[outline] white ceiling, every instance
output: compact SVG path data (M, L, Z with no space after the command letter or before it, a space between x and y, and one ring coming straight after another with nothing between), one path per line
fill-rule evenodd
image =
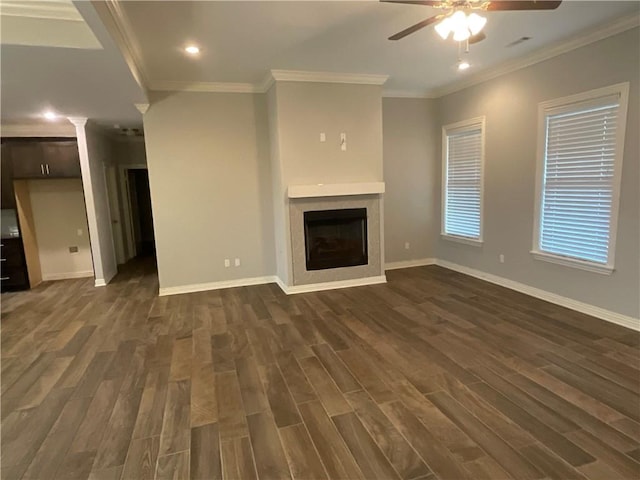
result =
M426 92L460 80L461 75L469 75L530 53L626 15L638 14L640 3L633 1L565 1L556 10L531 12L487 12L486 41L472 46L469 58L473 67L463 74L456 70L457 45L451 41L445 42L429 27L398 41L388 41L387 37L441 11L425 6L381 3L374 1L211 1L207 2L167 1L130 1L120 3L131 26L131 33L141 53L141 62L151 89L173 82L226 82L260 84L271 69L390 75L384 88L394 91ZM203 49L198 59L188 58L181 49L192 41ZM531 40L510 48L505 46L524 36L530 36Z
M49 108L63 116L78 116L90 118L101 124L111 125L117 123L123 126L137 126L141 124L141 115L133 104L147 102L142 90L134 80L121 54L89 2L81 1L57 0L42 2L8 2L4 0L0 3L1 77L1 118L3 124L34 124L43 123L42 112ZM58 123L63 123L67 120L62 118Z
M494 71L495 67L625 16L639 15L640 3L636 1L564 1L558 10L547 12L489 12L486 30L489 39L471 47L470 58L473 67L463 75L454 69L458 52L454 43L441 41L430 26L397 42L389 41L387 37L438 12L430 7L380 3L374 0L352 1L137 1L109 0L124 14L130 50L137 56L132 63L141 65L148 88L174 82L181 86L203 82L228 82L257 86L262 85L271 69L390 75L384 89L388 91L421 94L472 77L480 72ZM121 53L112 37L96 12L93 3L81 0L54 0L43 2L21 2L0 0L2 13L1 80L2 124L42 122L41 113L48 107L66 116L85 116L105 125L140 126L142 117L133 104L146 102L145 94L127 65L132 59ZM97 43L60 48L60 38L29 46L6 36L5 22L28 19L49 22L73 22L90 28ZM203 48L199 58L188 58L181 49L191 41ZM533 39L509 49L505 46L524 35Z
M77 48L102 49L101 45L71 0L21 1L1 0L0 5L1 31L2 44Z

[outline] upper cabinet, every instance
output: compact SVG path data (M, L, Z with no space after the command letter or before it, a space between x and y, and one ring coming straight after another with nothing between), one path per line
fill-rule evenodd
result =
M81 176L78 147L77 142L68 140L60 141L27 141L17 140L3 143L3 147L7 148L12 161L13 173L13 178L72 178Z
M41 146L38 142L21 142L8 142L3 145L7 150L12 162L13 170L13 178L33 178L45 176L45 172Z
M1 164L0 179L1 183L0 187L1 203L1 209L14 209L16 206L16 202L14 194L12 163L8 148L4 142L1 146L0 158Z
M62 142L42 142L43 157L46 167L47 176L60 178L77 177L81 176L79 153L76 141L66 141Z

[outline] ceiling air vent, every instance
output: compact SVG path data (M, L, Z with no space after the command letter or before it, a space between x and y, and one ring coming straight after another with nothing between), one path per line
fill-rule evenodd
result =
M127 136L134 136L138 137L139 136L143 136L141 129L135 128L122 128L119 133L120 135Z
M529 40L531 40L532 37L524 36L506 45L506 48L510 48L525 42Z

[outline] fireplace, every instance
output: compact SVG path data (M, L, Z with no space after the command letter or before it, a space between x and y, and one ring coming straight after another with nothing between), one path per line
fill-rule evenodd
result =
M304 212L304 227L306 267L307 271L364 265L368 264L367 229L367 208L354 208L350 209L311 211Z

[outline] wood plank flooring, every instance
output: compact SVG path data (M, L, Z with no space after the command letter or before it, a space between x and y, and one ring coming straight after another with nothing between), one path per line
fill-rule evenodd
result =
M109 287L95 289L89 279L46 283L29 292L2 294L1 370L2 410L2 479L67 479L379 479L428 480L491 479L639 479L640 475L640 334L435 266L388 272L388 284L290 296L284 295L274 284L157 298L157 276L150 261L128 264Z

